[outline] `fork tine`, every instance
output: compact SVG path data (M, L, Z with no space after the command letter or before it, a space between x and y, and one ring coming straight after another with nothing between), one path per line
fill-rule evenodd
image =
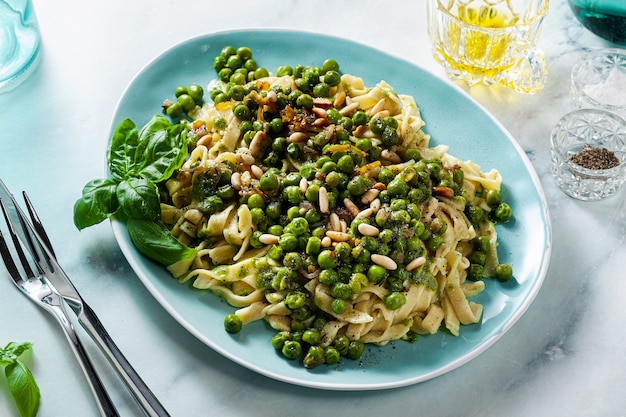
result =
M17 255L28 278L36 277L23 250L22 249L18 236L9 217L8 211L3 201L0 198L0 203L10 236L13 242ZM12 277L17 280L16 276L19 277L19 270L14 262L3 236L2 241L2 257L9 270L13 269ZM12 266L7 265L8 261Z
M0 229L0 254L9 273L15 282L18 282L22 280L17 266L13 260L12 254L11 254L3 234ZM1 199L0 201L0 205L6 220L7 214L6 209Z
M37 213L28 196L24 190L23 192L23 196L29 215L31 219L36 232L43 241L51 255L56 258L56 255L53 248L48 236L38 214Z

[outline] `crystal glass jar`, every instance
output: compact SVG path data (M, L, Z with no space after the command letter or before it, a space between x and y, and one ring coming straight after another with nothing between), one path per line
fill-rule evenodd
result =
M600 200L615 195L626 179L626 121L615 114L597 109L580 109L565 115L554 128L551 135L551 147L552 173L558 185L565 193L574 198L587 201Z

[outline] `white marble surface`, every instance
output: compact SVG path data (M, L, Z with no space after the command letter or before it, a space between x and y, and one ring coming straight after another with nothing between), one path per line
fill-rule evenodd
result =
M224 359L181 328L158 304L136 278L120 252L108 223L78 233L72 223L72 206L85 182L102 175L109 124L117 101L130 79L154 56L178 42L207 32L245 27L286 27L322 32L365 43L407 59L438 74L443 74L430 55L425 25L425 2L402 0L374 1L320 0L199 2L191 0L112 0L105 2L34 0L43 36L43 60L34 75L15 91L0 96L0 177L15 191L28 190L58 250L60 261L125 353L173 416L291 416L349 415L510 416L625 416L626 347L625 312L622 300L626 292L623 262L626 257L626 190L604 202L586 203L570 199L556 187L549 170L549 131L561 116L573 108L569 95L569 73L573 64L587 49L612 46L583 29L572 16L565 0L553 0L541 40L549 64L549 78L545 90L534 97L477 89L470 93L512 133L530 158L543 183L552 215L553 231L552 263L542 289L524 316L492 348L461 368L430 381L404 388L374 392L328 392L292 386L260 376ZM27 359L42 389L41 417L97 415L96 409L79 369L54 321L12 289L4 270L0 269L0 345L13 341L34 341L34 352ZM123 416L142 415L91 343L85 339ZM4 381L0 377L0 416L17 416Z

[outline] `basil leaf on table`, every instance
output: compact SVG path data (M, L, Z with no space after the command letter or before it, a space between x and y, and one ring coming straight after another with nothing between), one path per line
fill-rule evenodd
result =
M9 390L22 417L35 417L38 411L40 403L40 391L34 377L29 369L19 358L23 353L32 348L32 343L27 342L20 344L11 341L4 349L0 348L0 363L4 368L7 383Z

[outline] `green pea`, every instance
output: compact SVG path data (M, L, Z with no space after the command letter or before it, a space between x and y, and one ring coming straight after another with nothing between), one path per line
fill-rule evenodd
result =
M350 276L349 284L353 293L359 293L362 289L368 285L368 280L367 276L363 273L358 272L353 274L352 274L351 278Z
M331 294L334 298L341 299L347 299L351 298L353 294L352 289L349 284L341 282L336 282L331 289Z
M369 268L367 272L367 277L369 281L376 283L381 282L387 274L387 270L384 267L374 264L369 267Z
M293 207L289 207L287 211L287 216L289 220L292 220L298 217L302 217L300 213L300 207L298 206L291 206ZM292 226L288 224L290 231Z
M406 299L405 295L401 292L392 292L386 297L385 298L385 303L387 307L391 310L395 310L401 307L406 303Z
M265 209L267 217L273 220L277 220L280 216L282 212L282 210L280 202L276 201L270 201L267 205L266 209Z
M354 170L355 166L353 159L350 155L345 155L340 158L337 164L338 168L343 172L347 174L351 174Z
M248 197L248 200L247 204L249 208L259 208L261 209L265 207L265 201L263 197L259 194L253 194Z
M252 57L252 52L250 48L245 46L244 46L237 48L236 53L236 54L242 61L246 61Z
M262 208L251 208L250 211L252 223L256 225L259 225L266 220L266 216Z
M261 190L265 192L269 192L273 191L277 189L279 185L279 180L277 175L270 171L264 173L261 177L259 181L259 186Z
M284 198L288 201L293 204L297 204L301 203L304 199L304 194L299 187L300 186L289 186L285 187L282 194Z
M494 211L494 217L497 222L499 222L503 223L508 221L512 218L513 214L513 212L510 206L506 203L500 203L496 208Z
M321 219L321 215L316 209L312 208L305 213L305 218L309 224L313 224L317 223L322 220Z
M468 276L467 274L468 279L472 280L473 281L477 281L482 280L484 272L484 268L482 265L476 264L470 264L470 266L468 270Z
M324 82L320 82L313 87L313 95L317 97L329 97L330 95L330 89L331 87L328 83Z
M367 190L371 184L368 179L362 176L357 176L349 181L347 188L350 193L355 196L360 196L364 194Z
M281 350L286 342L289 341L291 336L289 332L285 331L281 331L272 337L271 343L274 348L278 350Z
M505 282L511 279L513 275L513 273L512 266L508 264L503 264L501 263L496 266L494 273L495 273L495 277L498 281Z
M280 77L291 75L293 74L293 68L289 66L285 65L278 67L276 74L279 78Z
M269 73L266 68L260 67L254 70L254 78L258 80L259 79L264 78L269 76Z
M291 229L293 234L297 236L303 235L309 231L309 225L306 219L301 217L298 217L293 219L290 224Z
M321 173L322 172L325 174L329 174L329 173L337 170L338 168L337 164L333 161L332 160L325 163L324 164L321 169Z
M296 105L300 107L304 107L308 109L312 109L313 105L313 99L311 95L304 93L306 94L301 94L296 100Z
M335 269L338 265L338 260L336 254L331 250L326 249L321 252L318 256L317 260L320 268L325 269Z
M349 358L354 360L359 358L363 355L364 351L364 343L360 341L351 341L348 347L347 356Z
M235 106L233 110L234 115L240 120L250 120L251 116L251 113L249 108L245 105L241 103Z
M316 345L320 343L321 337L319 330L315 329L308 329L306 330L305 330L302 336L302 340L307 343L311 345Z
M289 252L284 256L283 261L283 265L293 271L296 271L304 267L304 261L301 256L298 252Z
M342 355L346 355L348 351L350 340L347 336L343 335L342 335L333 340L333 347Z
M339 314L343 314L347 309L347 303L342 299L335 298L331 303L331 308L334 313Z
M243 66L248 72L248 77L250 81L253 81L249 78L256 78L256 72L255 72L258 68L257 61L252 58L245 60L244 64L243 62ZM260 74L264 73L262 71L258 73Z
M405 181L400 178L394 178L387 186L387 190L391 196L406 196L410 189L409 185Z
M291 158L295 160L301 159L300 158L302 151L300 147L297 143L289 143L287 147L287 155Z
M318 279L319 277L319 282L323 284L323 285L332 286L339 281L339 276L338 272L332 269L323 269L320 273Z
M270 122L270 127L271 131L275 133L281 133L284 127L284 123L281 118L273 118Z
M284 250L278 245L272 245L268 251L268 255L271 259L276 261L280 261L284 255Z
M340 242L335 246L334 251L339 260L347 260L348 256L350 255L351 249L350 244L346 242Z
M284 301L286 306L291 310L295 310L300 308L304 306L306 302L306 296L303 292L297 291L288 293Z
M234 314L227 314L224 320L224 324L225 330L229 333L234 334L240 332L242 328L243 324L242 319L238 315Z
M314 183L309 186L305 192L305 195L306 199L312 202L317 202L319 199L319 193L320 187L318 184Z
M485 253L489 252L491 243L490 244L490 240L488 236L477 236L473 241L473 245L475 250Z
M234 55L236 54L236 50L233 46L229 45L227 45L223 47L221 51L221 55L226 58L231 57L229 56Z
M324 75L323 79L325 83L332 87L333 86L338 86L341 82L341 76L338 71L331 70L327 72Z
M333 365L339 363L341 359L341 355L339 351L335 348L331 346L329 346L325 348L324 355L324 359L326 364L329 365Z
M324 363L325 359L325 351L323 347L319 346L310 346L308 351L303 360L303 364L305 368L310 369L320 365L320 364Z
M182 115L183 111L183 109L182 105L178 102L174 102L166 108L166 114L172 118L176 118Z
M195 106L195 102L191 96L187 94L181 94L177 99L178 102L182 107L184 111L188 111L192 110Z
M284 250L285 251L291 251L295 250L298 246L298 241L297 236L291 233L285 233L280 236L278 245L279 244L280 248Z
M329 71L338 71L339 69L339 64L333 59L326 59L323 63L321 67L321 69L322 73L326 73Z
M300 175L308 180L313 180L317 171L314 165L313 165L309 163L302 165L299 171Z
M226 56L221 55L217 55L213 60L213 67L216 72L218 72L225 67L227 60Z
M282 353L287 359L294 360L298 358L302 355L302 348L300 343L292 340L287 340L284 344L282 348Z
M231 77L233 73L233 70L227 67L223 67L218 73L218 78L223 82L229 82ZM213 100L215 101L215 97Z

